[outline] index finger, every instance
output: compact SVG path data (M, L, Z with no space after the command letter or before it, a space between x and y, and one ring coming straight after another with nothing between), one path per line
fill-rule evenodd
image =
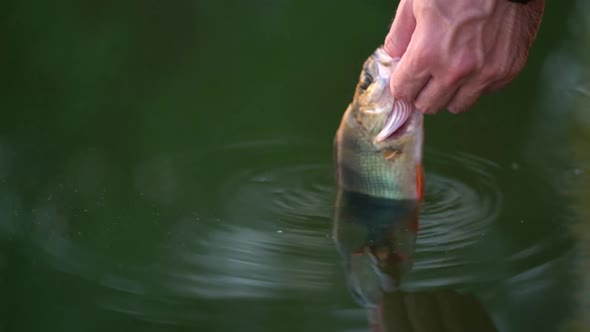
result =
M396 67L393 71L390 80L390 88L394 98L413 103L420 92L428 83L431 78L430 68L431 62L426 55L427 49L421 46L420 37L420 28L417 27L407 48Z
M399 3L396 14L389 31L385 39L384 48L387 53L393 58L401 58L409 44L416 25L416 20L413 13L413 0L403 0Z

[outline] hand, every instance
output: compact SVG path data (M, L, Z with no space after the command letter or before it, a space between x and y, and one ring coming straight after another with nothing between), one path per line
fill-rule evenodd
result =
M510 83L523 68L527 61L529 50L535 39L540 25L546 0L533 0L526 4L513 3L506 0L401 0L394 21L386 38L384 47L389 56L402 58L391 76L390 86L394 97L415 104L418 109L426 113L435 113L444 108L453 113L460 113L472 107L482 94L496 90Z

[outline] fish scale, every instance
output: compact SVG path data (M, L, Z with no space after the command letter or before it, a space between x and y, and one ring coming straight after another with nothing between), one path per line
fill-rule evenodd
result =
M423 188L422 153L423 129L423 115L412 106L400 101L395 101L389 90L389 75L395 69L396 62L384 52L382 48L378 48L365 62L355 92L353 100L346 109L334 140L334 149L338 184L341 190L359 193L375 197L400 200L421 200Z
M356 192L376 197L395 199L415 199L417 195L416 172L417 163L413 160L412 154L402 151L389 161L384 157L383 152L376 149L368 138L352 124L344 122L335 140L335 152L337 179L341 188L347 191Z

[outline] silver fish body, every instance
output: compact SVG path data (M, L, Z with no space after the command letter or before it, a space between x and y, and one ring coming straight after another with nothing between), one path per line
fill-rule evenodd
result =
M394 99L389 89L389 77L397 63L380 48L366 60L352 101L345 112L334 140L334 153L338 186L342 190L360 193L375 197L400 200L407 199L421 200L423 187L422 153L423 135L423 115L412 106L402 101Z

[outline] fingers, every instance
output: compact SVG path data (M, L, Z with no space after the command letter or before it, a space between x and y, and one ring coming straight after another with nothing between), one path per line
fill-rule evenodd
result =
M416 38L412 39L404 56L393 73L390 82L393 96L414 103L417 109L425 113L433 114L448 106L456 99L453 106L458 110L471 106L473 96L480 96L481 86L478 82L480 58L470 52L463 50L457 51L452 57L441 55L439 50L432 42L432 36L436 34L432 32L425 38ZM418 26L416 32L420 31L422 27Z
M421 33L419 25L414 33L414 38L411 39L403 56L392 73L390 80L390 87L393 97L413 104L420 91L428 84L431 77L431 68L435 60L431 56L432 47L425 45L428 41L428 37L424 38L424 33Z
M414 17L412 6L412 0L402 0L398 7L395 18L390 28L390 30L385 40L384 47L385 51L393 58L401 58L405 52L410 41L416 25L416 21Z
M472 107L483 93L488 93L502 88L512 81L525 64L530 46L535 38L543 8L544 0L539 0L540 7L534 11L516 10L520 8L508 4L495 6L491 9L482 11L478 3L490 3L494 1L483 1L459 0L450 2L443 0L401 0L393 22L384 44L384 49L392 58L401 58L390 78L390 89L394 98L410 103L414 103L418 109L426 113L435 113L446 107L451 113L460 113Z
M474 89L470 87L464 87L458 91L456 95L448 105L447 107L448 111L452 113L457 114L464 112L468 110L475 105L477 101L481 95L481 92Z
M420 66L422 56L414 56L415 53L420 53L421 49L411 46L417 43L416 38L412 40L412 36L422 36L416 30L416 20L413 9L413 0L401 0L394 20L385 41L384 48L389 55L394 58L401 58L392 74L390 81L390 88L394 97L401 100L412 103L418 94L427 84L430 78L430 75L425 66Z
M442 109L451 102L457 93L458 87L456 86L447 86L440 81L442 80L430 79L428 83L420 92L414 103L417 109L424 113L433 114Z

